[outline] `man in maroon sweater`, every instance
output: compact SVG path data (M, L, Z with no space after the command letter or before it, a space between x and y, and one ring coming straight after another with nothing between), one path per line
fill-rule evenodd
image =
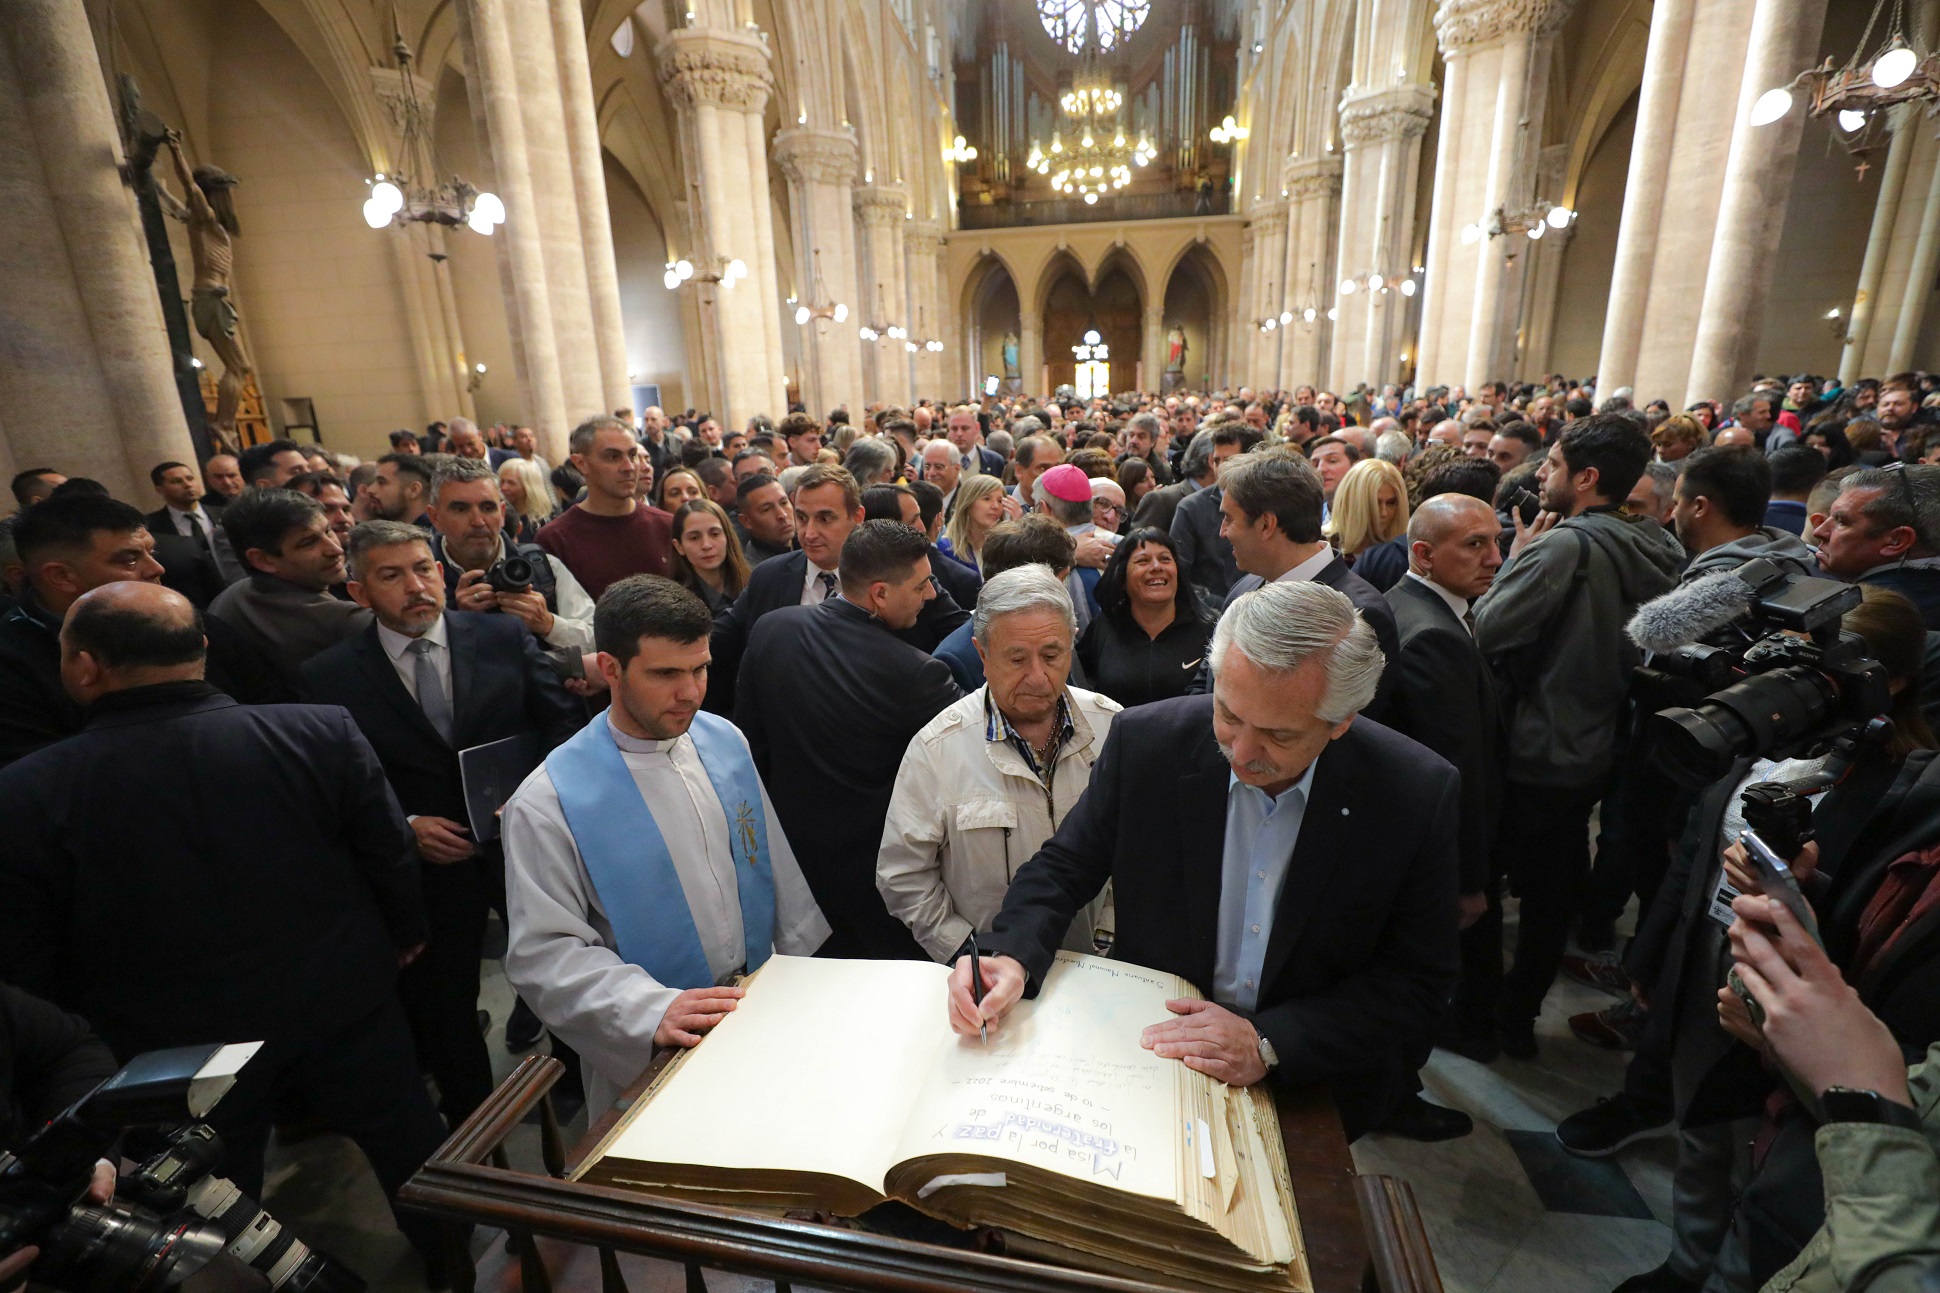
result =
M635 485L646 460L642 450L625 424L611 417L596 417L578 425L570 435L570 461L586 480L586 497L538 531L537 543L566 566L595 601L609 584L633 574L668 575L671 550L671 515L635 497Z

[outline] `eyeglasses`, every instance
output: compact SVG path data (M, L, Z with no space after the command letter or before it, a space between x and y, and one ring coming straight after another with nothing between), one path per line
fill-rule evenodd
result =
M1923 524L1918 498L1914 490L1909 468L1911 464L1896 460L1877 469L1882 473L1892 477L1903 494L1907 508L1913 519L1910 527L1915 530L1918 542L1924 546L1929 543L1929 537Z

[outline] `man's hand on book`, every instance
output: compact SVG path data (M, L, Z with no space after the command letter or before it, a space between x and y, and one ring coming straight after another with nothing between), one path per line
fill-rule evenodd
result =
M960 957L952 970L948 988L948 1008L951 1027L958 1035L974 1037L978 1035L980 1021L993 1030L1020 998L1025 987L1026 975L1021 963L1008 956L986 955L980 957L985 992L981 1004L973 1003L970 985L970 957Z
M1258 1032L1249 1021L1212 1002L1194 999L1177 999L1166 1002L1177 1018L1147 1027L1141 1037L1141 1045L1162 1057L1179 1059L1187 1066L1234 1086L1250 1086L1266 1078L1266 1068L1260 1054Z
M712 987L681 992L667 1008L654 1034L654 1045L692 1047L728 1013L734 1009L745 990L740 987Z

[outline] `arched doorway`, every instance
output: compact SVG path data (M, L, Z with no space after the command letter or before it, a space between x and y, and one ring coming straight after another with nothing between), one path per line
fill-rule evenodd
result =
M1194 245L1181 256L1168 278L1161 317L1164 334L1158 352L1161 374L1160 389L1211 389L1220 383L1215 378L1225 372L1222 351L1225 342L1223 318L1224 284L1215 259L1203 245Z
M1018 289L1006 265L996 255L986 255L968 278L967 324L962 332L967 342L968 364L967 387L978 394L1019 393L1023 388L1021 372L1021 313Z
M1082 360L1095 361L1097 345L1105 347L1101 361L1109 366L1109 375L1099 374L1100 390L1129 390L1135 388L1142 335L1142 294L1130 271L1117 259L1106 262L1095 285L1088 283L1077 261L1067 255L1060 258L1047 270L1049 286L1045 293L1042 318L1045 360L1051 387L1079 386L1080 347L1090 352ZM1087 343L1088 335L1095 331L1100 339L1096 346Z

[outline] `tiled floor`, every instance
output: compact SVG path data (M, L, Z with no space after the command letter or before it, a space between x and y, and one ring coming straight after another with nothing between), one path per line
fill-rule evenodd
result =
M1610 996L1564 981L1552 992L1538 1029L1543 1055L1534 1063L1503 1059L1486 1067L1438 1050L1425 1073L1428 1098L1471 1112L1477 1129L1467 1138L1435 1145L1371 1136L1354 1147L1359 1170L1392 1174L1410 1182L1420 1203L1447 1293L1605 1293L1625 1277L1657 1266L1668 1247L1669 1186L1674 1144L1667 1134L1644 1142L1605 1162L1589 1163L1559 1153L1550 1134L1559 1119L1619 1089L1624 1056L1588 1047L1568 1034L1567 1015L1608 1004ZM391 1224L382 1196L359 1153L344 1140L323 1137L273 1152L264 1203L272 1212L365 1276L375 1293L420 1293L422 1268ZM483 1003L493 1015L490 1045L500 1078L519 1060L504 1049L500 1034L513 997L495 961L487 964ZM597 1271L585 1252L547 1246L547 1263L558 1289L597 1289ZM481 1293L517 1293L497 1232L480 1232ZM627 1259L625 1269L632 1293L679 1293L681 1273L670 1265ZM537 1130L520 1127L509 1144L516 1165L538 1171ZM745 1293L754 1283L710 1272L711 1293ZM584 1129L583 1115L566 1130L570 1142Z

